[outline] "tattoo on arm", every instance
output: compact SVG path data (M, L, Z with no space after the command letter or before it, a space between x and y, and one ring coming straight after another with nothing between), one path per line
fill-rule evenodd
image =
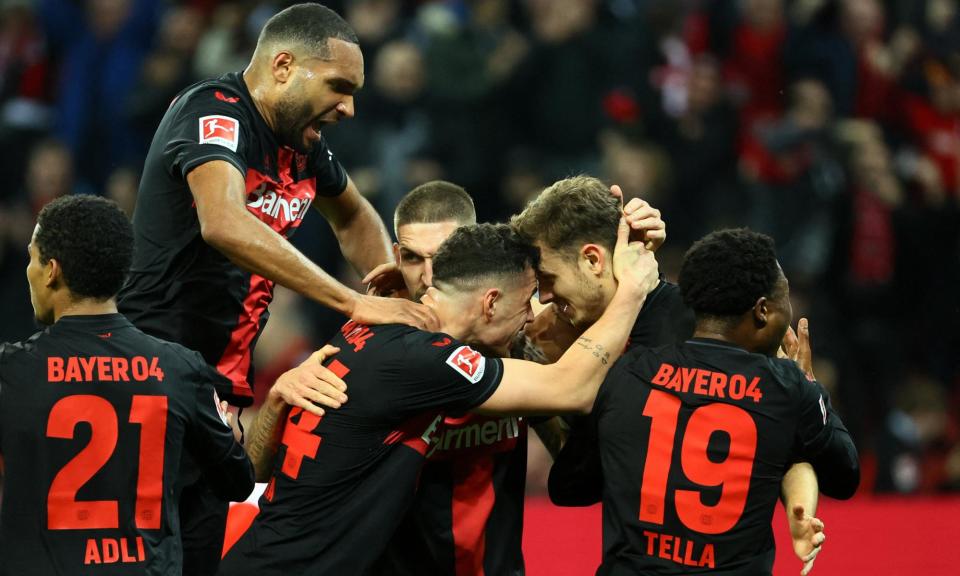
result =
M599 359L603 365L609 364L610 352L606 351L603 345L601 344L594 343L592 339L584 337L579 337L575 343L586 351L591 352L593 356Z
M284 404L279 407L274 407L267 401L261 409L252 427L249 441L246 446L247 453L254 467L256 479L261 482L268 479L272 471L273 463L280 441L282 427L279 422L285 417L289 410L289 405Z

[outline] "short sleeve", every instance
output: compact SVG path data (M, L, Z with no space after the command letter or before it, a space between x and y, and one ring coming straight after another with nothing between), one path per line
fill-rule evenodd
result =
M345 190L347 183L347 172L330 149L325 138L321 137L314 157L316 180L316 191L319 196L328 197L334 197L339 195Z
M169 173L185 178L188 173L201 164L215 160L224 160L234 165L242 174L246 173L245 153L251 137L251 128L239 97L222 88L209 87L182 95L169 109L163 121L165 125L159 137L164 138L163 158L164 166Z
M797 431L799 446L798 446L801 456L809 458L817 455L827 443L832 432L839 420L833 410L827 393L818 382L813 381L799 383L801 398L801 412Z
M404 336L404 356L400 361L403 365L403 377L398 380L396 401L400 410L414 412L433 409L438 409L462 412L480 405L492 396L502 379L503 373L502 360L485 356L478 351L445 335L416 331Z
M214 493L225 500L243 500L253 490L254 476L253 468L243 448L235 439L232 427L227 423L226 416L220 409L220 399L214 389L213 383L220 375L209 366L203 365L199 370L199 381L196 387L196 410L187 440L187 448L198 462L202 463L205 475Z
M843 499L851 497L855 492L859 484L860 476L858 453L848 431L838 415L833 409L828 395L819 383L807 380L797 371L800 389L800 417L798 422L795 460L807 460L813 465L818 477L821 492L831 497Z

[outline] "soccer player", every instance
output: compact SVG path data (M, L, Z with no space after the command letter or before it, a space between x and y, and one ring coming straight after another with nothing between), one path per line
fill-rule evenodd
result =
M182 452L190 452L202 466L215 493L225 499L243 499L253 489L253 468L228 423L214 389L223 378L194 351L143 334L116 310L115 298L129 267L134 242L128 218L115 203L96 196L75 195L56 199L41 210L29 248L30 260L26 273L36 319L50 326L22 343L0 345L0 455L5 463L4 505L0 514L0 575L165 575L181 573L181 557L176 483Z
M415 502L391 540L385 555L373 572L385 575L447 574L455 576L523 574L522 533L527 454L527 419L521 416L490 416L470 413L447 415L434 433L426 464L422 469ZM440 245L457 227L475 223L476 217L472 199L462 188L449 182L435 181L417 187L403 198L394 212L394 228L397 240L394 251L407 293L420 297L432 282L432 259ZM503 437L458 441L484 426L489 421L512 432ZM551 422L541 422L533 426L547 445L556 443ZM642 220L648 214L633 210L632 204L627 221ZM663 222L656 219L644 223L649 228L663 228ZM379 268L364 281L377 279ZM525 358L513 351L513 358Z
M830 405L827 393L792 361L775 357L792 318L788 282L778 264L772 238L744 229L714 231L694 244L686 255L678 278L683 298L697 316L694 337L683 343L656 348L638 347L626 354L610 372L600 390L590 418L597 428L603 469L604 555L598 574L771 574L775 549L770 523L785 471L796 460L808 461L816 470L823 493L839 498L851 498L859 483L858 455L848 432Z
M321 133L323 126L354 116L354 93L364 84L363 59L354 31L336 13L318 4L297 4L278 13L266 22L247 70L196 84L180 93L161 120L147 156L133 220L136 242L131 274L119 297L119 310L146 333L185 345L198 352L232 382L219 390L224 399L241 408L252 403L252 350L266 323L275 284L280 284L364 323L403 322L423 327L432 321L429 309L409 301L360 295L343 286L295 249L288 241L312 207L329 221L346 257L361 274L391 259L389 239L381 219L358 191L328 147ZM213 498L200 482L189 484L183 497L186 575L213 573L221 552L227 505Z
M219 569L222 575L310 573L317 575L364 574L378 558L412 500L424 456L442 418L441 411L525 414L582 411L591 406L597 383L624 346L627 334L646 294L658 280L654 257L637 243L627 246L627 224L623 224L614 262L621 283L606 312L557 363L548 366L504 358L518 331L533 317L529 301L536 287L533 267L537 254L506 226L484 224L458 228L443 244L433 260L433 283L423 298L437 313L442 333L431 333L396 324L371 326L350 321L330 343L341 351L326 367L342 377L350 388L350 403L321 417L293 408L286 417L273 473L253 524L226 556ZM461 430L452 445L488 443L517 434L509 419ZM261 433L275 439L272 419L282 416L269 409L258 416L252 441L259 443Z
M577 176L557 182L534 199L511 223L519 233L537 246L541 252L538 273L540 301L549 305L527 329L528 348L540 349L548 359L555 358L565 350L571 340L602 313L616 288L616 279L610 269L609 261L620 214L619 200L611 196L604 184L595 177ZM587 506L602 500L603 477L595 429L587 418L572 418L573 427L551 469L549 480L550 497L554 503L567 506ZM684 303L678 285L662 280L648 296L631 332L628 348L639 346L656 347L684 341L693 333L693 314ZM803 535L794 539L795 552L808 566L823 537L804 531L811 523L821 524L810 516L815 510L817 487L816 478L809 467L798 467L783 486L791 533ZM652 228L654 238L644 240L661 242L662 230ZM641 218L634 225L642 231L645 224ZM649 218L660 217L655 209ZM799 505L800 515L793 514Z

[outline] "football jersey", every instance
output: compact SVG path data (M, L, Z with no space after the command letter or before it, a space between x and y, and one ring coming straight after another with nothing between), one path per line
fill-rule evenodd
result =
M562 448L550 470L548 482L549 495L553 503L562 506L588 506L602 501L603 477L595 427L590 417L575 416L568 419L572 427ZM627 346L628 351L638 346L653 347L682 342L693 335L694 319L693 313L685 306L678 284L662 281L648 296L631 331Z
M349 389L349 401L336 411L328 411L322 418L293 407L284 426L272 478L260 502L260 511L253 523L224 558L219 573L228 576L309 574L314 575L364 575L379 557L412 502L429 443L441 424L440 410L462 412L479 405L494 393L503 375L502 360L486 357L448 336L420 331L403 325L367 326L349 321L329 343L341 349L326 366L344 380ZM502 431L480 426L471 442L491 438Z
M0 346L0 448L5 463L3 505L0 514L0 575L179 575L182 561L176 487L182 452L187 451L202 464L212 486L223 498L242 499L253 489L253 467L221 414L213 383L224 378L207 365L196 352L143 334L120 314L67 316L25 342Z
M467 576L494 575L513 576L525 574L522 547L523 513L527 457L527 420L522 417L495 417L475 414L446 416L432 436L415 501L390 543L387 552L373 573L384 576L445 575Z
M135 247L130 275L118 298L119 310L147 333L195 349L233 383L219 392L234 405L245 406L252 402L252 350L268 318L267 308L273 297L274 282L242 270L203 240L193 197L186 182L187 173L208 161L223 160L235 166L245 177L247 210L285 238L296 232L316 196L337 196L346 188L347 175L322 138L306 155L280 145L257 110L240 73L232 73L215 80L201 82L186 89L174 100L158 127L146 159L133 220Z
M774 558L774 540L770 521L779 497L782 477L794 461L827 461L835 474L858 474L856 450L822 387L804 376L794 362L752 353L720 341L696 338L685 343L651 349L637 348L620 359L603 382L591 417L596 421L603 469L603 562L597 575L659 574L770 575Z

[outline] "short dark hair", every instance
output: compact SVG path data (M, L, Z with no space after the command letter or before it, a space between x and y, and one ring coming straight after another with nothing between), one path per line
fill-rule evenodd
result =
M528 242L541 242L554 251L589 243L596 243L612 251L615 245L619 220L621 216L620 200L612 195L608 187L597 178L579 175L556 182L531 201L522 212L511 219L511 224Z
M462 291L480 288L483 282L515 278L527 268L537 268L539 253L533 246L527 243L506 224L483 223L459 227L441 245L433 259L433 284L442 290L449 288Z
M417 186L403 197L395 209L394 220L394 232L396 233L400 226L413 223L432 223L450 221L455 221L461 225L476 224L476 213L473 200L464 188L448 181L434 180Z
M268 20L261 31L258 41L258 45L275 42L288 43L298 43L303 45L319 58L330 58L328 40L332 38L341 40L354 44L360 44L356 34L347 22L334 11L318 3L303 3L293 5L277 13Z
M760 297L771 297L775 292L780 273L775 251L775 243L771 237L745 228L737 228L712 232L694 243L684 257L679 276L679 284L684 301L698 316L704 315L722 317L739 316L752 308Z
M71 293L77 297L104 300L114 297L119 291L131 266L133 250L133 233L130 221L116 202L98 196L86 195L71 195L58 198L45 206L39 214L34 242L43 265L55 258L61 266L64 280Z

